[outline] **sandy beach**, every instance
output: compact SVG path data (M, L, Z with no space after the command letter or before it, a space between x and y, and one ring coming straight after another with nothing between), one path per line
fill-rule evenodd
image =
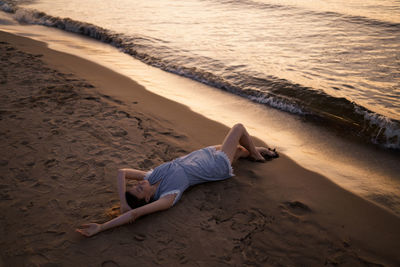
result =
M200 185L188 190L173 209L141 218L134 223L101 233L91 238L81 237L74 229L80 225L89 222L105 222L119 209L116 182L117 169L127 167L148 170L164 162L199 148L221 142L228 128L191 111L186 107L151 93L130 79L99 65L74 56L48 49L45 44L0 31L1 66L0 71L0 133L1 137L0 162L1 187L0 244L0 266L284 266L400 266L400 218L380 207L342 189L321 175L306 170L284 155L278 159L264 163L258 163L242 160L233 166L236 176L225 181Z

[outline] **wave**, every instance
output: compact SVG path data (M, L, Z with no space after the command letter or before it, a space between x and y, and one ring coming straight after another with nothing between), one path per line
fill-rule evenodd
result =
M352 24L357 24L366 26L379 27L383 28L388 31L391 32L398 32L400 29L400 23L371 18L363 16L349 15L331 11L321 12L313 11L314 14L319 16L324 17L340 18L341 21L346 21Z
M0 1L0 9L13 14L16 19L22 23L43 25L87 36L112 45L120 49L124 52L148 64L172 73L192 79L200 82L241 96L258 103L267 105L290 113L299 115L308 120L335 130L340 134L349 135L392 149L400 150L400 121L394 120L373 112L347 99L334 97L321 91L295 84L283 79L269 76L265 78L245 73L230 73L230 77L225 78L214 74L198 67L186 67L182 65L177 65L175 60L169 60L143 52L137 41L144 38L128 36L88 23L65 18L55 17L36 10L20 8L13 1Z
M224 4L235 6L241 6L244 8L253 8L257 10L268 10L272 9L277 10L297 10L299 15L305 17L310 15L323 17L324 18L329 17L335 19L335 18L346 21L350 23L353 23L377 27L383 27L390 31L400 31L400 23L392 22L388 20L384 20L372 18L364 16L356 15L344 14L339 12L333 11L319 11L308 9L304 7L294 5L280 4L274 4L256 1L254 0L226 0L224 1L219 1L219 3ZM387 18L390 19L390 17Z

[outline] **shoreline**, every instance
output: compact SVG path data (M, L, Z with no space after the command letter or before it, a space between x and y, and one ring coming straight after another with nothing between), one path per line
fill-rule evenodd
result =
M109 45L78 35L42 26L15 25L5 26L3 30L21 36L30 38L47 44L50 49L81 57L105 67L125 76L144 86L149 91L178 103L182 103L191 110L208 118L229 127L239 121L244 123L251 133L258 138L287 155L302 167L320 174L347 190L382 206L400 216L400 184L397 175L400 171L400 167L397 163L399 154L377 147L359 143L355 140L349 140L337 136L323 127L319 127L303 122L301 118L266 106L253 103L241 97L161 70L150 66L135 59Z
M1 32L1 41L18 51L7 50L14 57L1 59L17 69L29 68L14 62L16 55L31 63L34 71L41 73L39 66L49 67L40 79L35 77L28 81L16 73L11 81L6 74L0 88L11 90L9 83L34 89L39 81L41 96L27 94L22 102L19 91L6 96L15 109L7 108L2 113L2 127L9 127L8 131L19 133L9 137L3 147L1 170L7 192L1 207L3 215L1 220L6 238L1 244L3 263L57 263L61 266L69 262L90 264L90 258L100 264L110 260L124 266L128 262L117 257L130 254L143 255L142 264L154 264L173 265L177 263L223 265L227 264L316 265L342 263L361 265L365 262L381 263L393 266L400 263L396 248L400 240L400 219L389 212L339 187L322 176L304 169L282 154L279 159L263 164L241 161L239 166L234 166L236 177L225 182L202 185L189 190L174 209L146 217L131 225L112 230L91 239L82 239L71 231L78 225L92 220L105 221L104 210L118 203L113 180L117 169L123 167L149 168L198 148L214 144L222 139L228 128L191 111L187 107L151 93L130 79L99 65L77 57L48 49L43 43ZM34 209L45 208L55 217L39 218L18 194L27 185ZM31 222L24 230L14 231L21 213ZM13 116L11 112L22 112L26 116L34 116L43 121L26 121L24 116ZM33 142L34 133L45 139L49 137L49 143ZM62 103L66 85L74 93ZM52 220L51 230L42 227L43 221ZM31 127L26 134L17 128L25 124ZM8 160L11 151L20 155ZM10 242L16 239L22 239L12 247ZM35 99L34 105L29 108L30 99ZM17 169L23 169L25 176L18 173ZM21 135L31 139L22 141ZM87 250L83 255L79 253L82 249ZM21 185L12 185L17 180ZM31 243L39 239L39 244Z

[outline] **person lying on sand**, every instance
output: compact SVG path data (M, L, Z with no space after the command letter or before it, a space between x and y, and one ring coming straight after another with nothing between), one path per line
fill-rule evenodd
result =
M268 148L260 147L256 147L246 129L242 124L237 124L232 127L221 145L211 146L198 150L169 162L163 164L148 172L132 169L122 169L118 171L118 192L119 192L121 215L113 219L102 224L93 223L85 224L75 230L81 234L88 237L92 236L102 231L128 223L132 223L141 216L170 208L181 198L182 194L188 187L205 182L223 180L233 176L233 171L231 164L239 158L248 158L256 161L263 162L267 159L279 157L277 152ZM138 181L133 187L126 191L125 179L132 179Z

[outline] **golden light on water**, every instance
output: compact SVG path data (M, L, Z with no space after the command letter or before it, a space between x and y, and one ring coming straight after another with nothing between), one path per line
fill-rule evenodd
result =
M351 16L357 16L391 22L400 23L400 14L398 1L390 0L350 0L352 1L344 0L313 0L309 1L291 0L255 0L258 2L267 4L271 4L295 6L306 7L306 8L320 12L336 12L340 14L345 14Z

